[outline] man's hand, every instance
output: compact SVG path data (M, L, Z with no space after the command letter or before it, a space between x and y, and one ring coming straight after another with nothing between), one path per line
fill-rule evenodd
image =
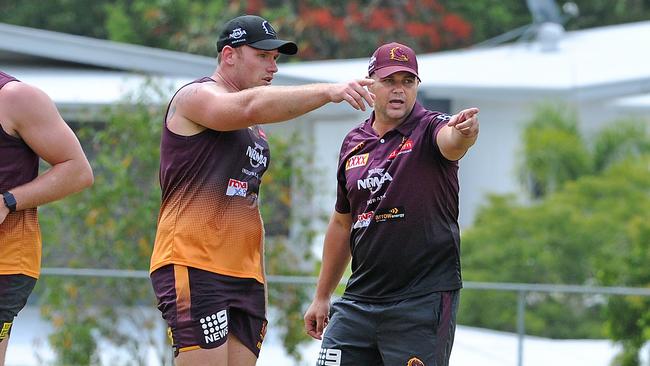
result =
M476 108L469 108L462 111L452 116L447 124L448 126L452 127L466 137L473 137L478 135L479 129L479 124L477 115L480 109Z
M0 224L2 224L6 218L10 211L9 210L4 203L5 202L0 202Z
M374 105L374 101L375 95L369 92L366 88L374 83L373 79L364 78L366 79L353 80L347 83L333 84L330 91L330 98L332 102L338 103L342 101L347 101L354 109L366 111L365 102L372 108Z
M329 321L329 312L330 306L329 299L323 300L314 299L304 316L304 324L307 334L316 339L322 340L323 332Z

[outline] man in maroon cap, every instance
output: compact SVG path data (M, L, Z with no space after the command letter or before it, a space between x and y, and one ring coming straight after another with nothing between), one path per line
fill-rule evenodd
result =
M250 366L256 364L266 329L266 303L263 246L264 232L258 206L258 195L262 177L270 162L269 146L265 133L259 125L284 121L300 116L328 103L347 101L353 108L365 110L365 102L371 107L373 97L365 87L374 82L368 79L354 80L347 83L276 87L270 85L278 68L276 61L280 54L296 54L296 43L279 39L270 23L259 16L248 15L235 18L226 23L217 43L219 65L212 75L194 81L182 87L171 99L163 123L160 172L162 199L150 269L152 283L160 311L168 324L177 365L236 366Z
M442 366L448 364L454 336L459 290L462 286L460 263L460 241L458 219L458 161L476 141L479 130L476 108L466 109L452 116L426 109L415 100L420 82L416 57L412 49L399 43L389 43L378 48L370 59L368 75L376 82L367 88L376 96L374 110L369 119L351 131L344 140L340 152L337 177L337 201L325 237L321 270L314 299L304 318L307 333L317 339L323 339L317 365L347 366L358 365L375 365ZM333 304L330 312L330 298L351 258L352 273L342 298Z

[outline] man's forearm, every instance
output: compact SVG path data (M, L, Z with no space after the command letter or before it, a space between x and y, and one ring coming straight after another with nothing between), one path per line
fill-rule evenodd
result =
M47 171L28 183L11 189L9 189L16 199L17 205L16 209L19 210L36 207L50 202L58 200L71 194L78 192L92 184L93 180L92 172L87 162L84 158L82 161L75 160L71 160L56 164Z

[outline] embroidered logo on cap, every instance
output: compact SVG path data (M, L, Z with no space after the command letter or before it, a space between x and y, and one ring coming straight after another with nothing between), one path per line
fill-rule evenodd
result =
M267 35L276 36L276 32L275 31L268 21L264 21L262 24L262 26L264 30Z
M408 57L405 52L400 48L402 47L395 47L390 50L390 59L393 60L403 62L407 62L409 61Z
M375 66L376 60L377 62L376 56L373 55L370 60L369 62L369 66L368 67L369 73Z
M230 39L238 39L246 35L247 33L246 31L241 28L235 28L231 33L229 36Z

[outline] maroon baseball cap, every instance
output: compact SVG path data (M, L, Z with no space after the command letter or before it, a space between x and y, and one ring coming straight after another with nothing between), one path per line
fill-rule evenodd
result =
M396 72L403 71L409 72L419 78L417 61L415 53L411 48L400 43L392 42L381 46L374 52L370 60L368 68L368 74L369 76L375 73L382 78L386 77Z

